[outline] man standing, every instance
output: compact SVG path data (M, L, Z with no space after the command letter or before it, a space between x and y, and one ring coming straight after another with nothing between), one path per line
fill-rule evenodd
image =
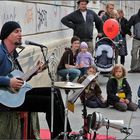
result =
M77 4L78 4L79 9L73 12L62 18L61 22L68 27L73 29L74 33L74 35L79 37L81 42L83 41L87 43L89 48L89 50L93 55L94 50L93 43L93 22L95 22L95 25L98 31L98 36L101 36L102 34L102 22L101 20L95 12L91 10L87 9L87 5L89 1L87 0L78 0Z
M130 30L133 25L133 41L131 53L132 58L131 59L131 65L130 68L132 69L127 72L132 73L138 73L136 72L140 73L140 9L139 9L137 14L132 15L129 20L128 23L128 27Z
M106 20L111 18L111 14L114 9L114 4L112 3L108 3L106 6L106 11L104 15L102 17L103 22L107 21Z

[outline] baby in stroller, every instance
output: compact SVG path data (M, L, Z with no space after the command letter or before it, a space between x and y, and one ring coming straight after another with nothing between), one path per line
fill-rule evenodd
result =
M114 65L114 57L115 49L115 45L113 41L107 37L104 37L100 39L96 42L95 49L95 64L96 66L98 71L102 74L106 74L110 73Z

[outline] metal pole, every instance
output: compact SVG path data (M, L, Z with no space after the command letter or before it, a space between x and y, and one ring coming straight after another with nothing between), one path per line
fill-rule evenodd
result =
M67 140L67 126L68 112L68 94L70 90L69 89L65 89L66 96L65 109L65 115L64 128L64 140Z
M51 139L53 138L53 134L54 130L53 132L54 120L54 81L52 81L51 92Z
M119 6L121 10L122 8L122 1L120 0L120 6Z

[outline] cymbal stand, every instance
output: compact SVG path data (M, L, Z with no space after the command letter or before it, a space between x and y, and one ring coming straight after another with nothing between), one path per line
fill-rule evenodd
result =
M64 113L65 111L64 118L64 131L59 134L58 136L57 138L56 136L56 139L58 139L58 137L62 136L63 136L63 138L64 140L68 140L67 136L68 136L67 128L68 116L68 95L70 91L70 89L64 89L65 91L66 96L65 103L65 108Z
M68 113L68 95L70 91L70 89L65 89L66 96L65 107L65 115L64 128L64 140L67 140L67 127Z
M64 128L64 140L67 140L67 126L68 112L68 95L70 91L70 89L65 89L66 98L65 105L65 115ZM69 82L69 71L66 76L67 82ZM70 54L68 54L68 64L70 64Z
M89 117L88 119L89 116L87 116L87 112L85 100L85 93L82 94L84 94L83 98L84 96L83 101L83 107L82 111L83 113L82 114L84 122L84 125L82 126L82 130L79 131L79 134L75 134L71 136L74 137L74 139L87 139L88 137L89 126L88 125L88 121Z

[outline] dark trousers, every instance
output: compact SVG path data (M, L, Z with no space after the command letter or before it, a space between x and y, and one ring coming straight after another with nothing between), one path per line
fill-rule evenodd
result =
M128 110L132 111L136 111L138 107L138 105L132 102L131 102L128 104L121 102L118 102L114 103L114 108L120 111L124 111Z
M91 97L90 99L86 100L85 101L86 106L92 108L99 108L97 107L103 108L107 107L105 102L104 104L99 98L95 97Z
M19 107L12 109L9 110L14 111L21 111L38 112L45 112L46 114L46 120L48 123L49 128L51 131L51 94L54 94L52 93L51 92L51 88L49 87L41 88L34 88L29 91L26 93L26 97L24 103ZM55 138L57 136L62 132L64 132L64 106L61 95L60 91L57 89L55 89L54 96L54 120L53 125L54 123L53 129L53 133L52 138ZM70 125L68 120L67 129L69 133L71 130Z
M120 56L120 62L123 66L125 62L125 56Z

